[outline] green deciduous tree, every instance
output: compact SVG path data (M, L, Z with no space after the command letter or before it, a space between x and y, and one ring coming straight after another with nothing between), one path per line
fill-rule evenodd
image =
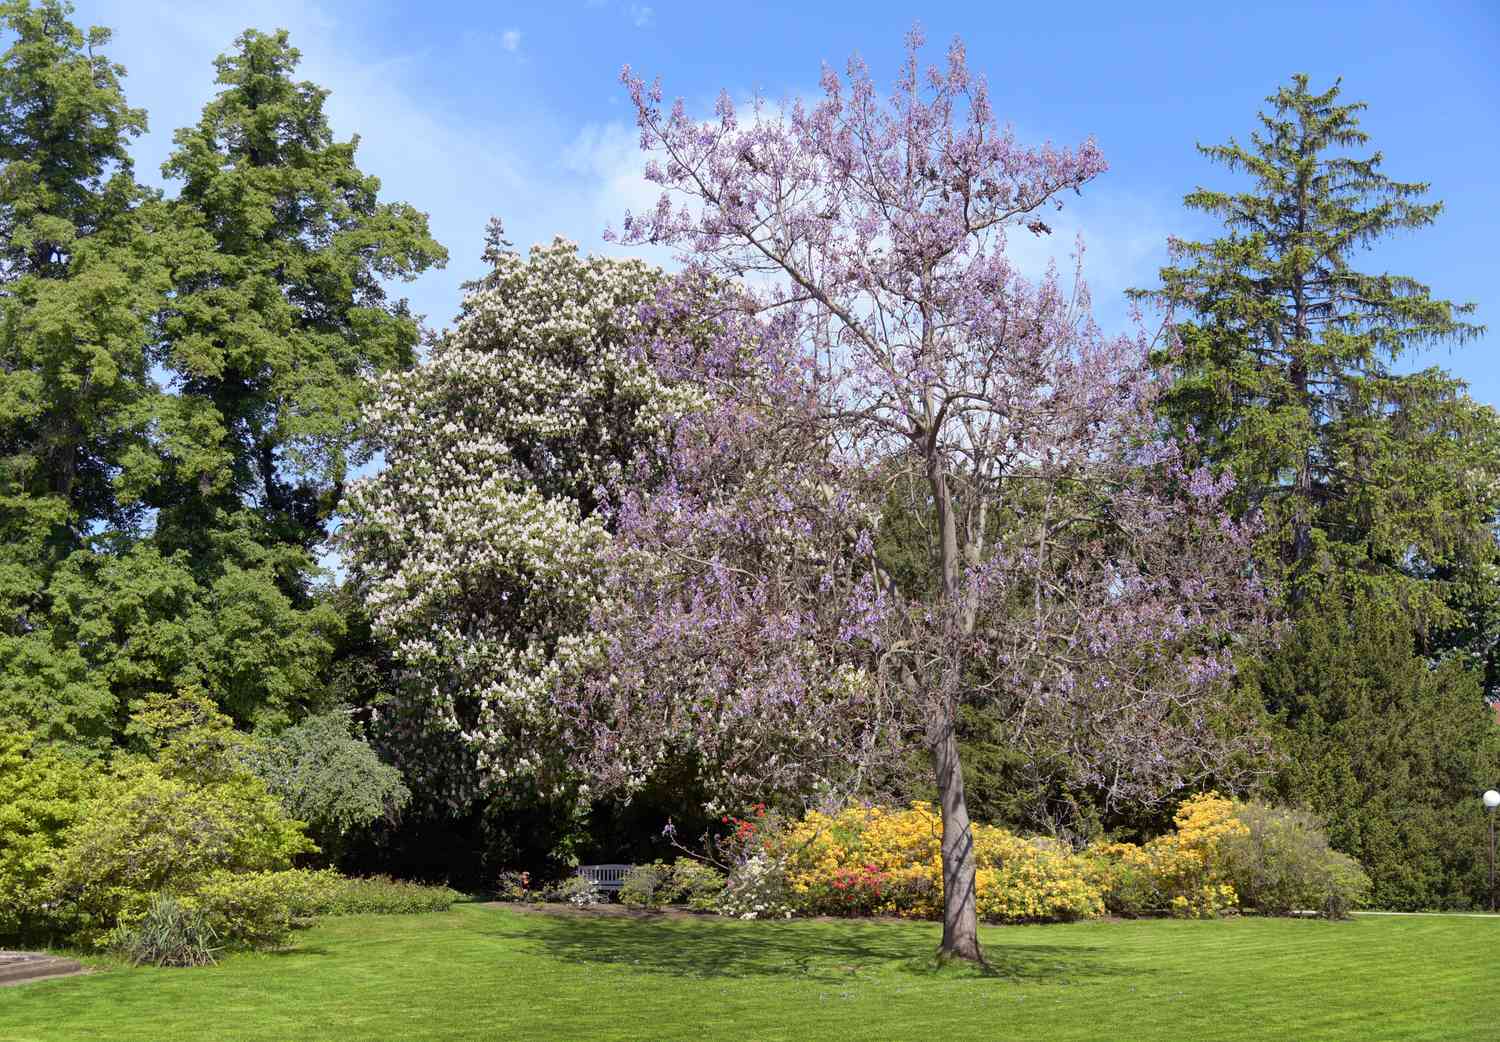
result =
M398 769L381 761L372 748L354 734L347 712L334 711L315 715L260 743L250 756L249 763L279 799L289 815L308 824L309 831L325 855L333 856L347 835L380 819L393 816L411 797Z

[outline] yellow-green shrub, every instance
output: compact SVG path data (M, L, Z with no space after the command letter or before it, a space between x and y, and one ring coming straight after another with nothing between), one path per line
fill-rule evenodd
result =
M1312 909L1336 918L1367 900L1371 881L1356 860L1331 849L1319 823L1305 812L1254 802L1238 802L1209 792L1183 801L1174 818L1176 830L1143 844L1103 843L1090 848L1091 878L1103 893L1109 911L1131 916L1150 911L1166 911L1181 917L1210 917L1241 906L1267 914L1284 914L1296 909Z
M1249 831L1236 815L1236 803L1214 792L1191 797L1180 805L1174 817L1175 830L1147 842L1144 846L1126 843L1099 843L1088 852L1095 865L1092 875L1101 888L1107 908L1116 914L1136 915L1146 911L1167 911L1177 917L1210 918L1237 907L1239 899L1221 852L1223 842Z
M144 760L121 764L102 794L89 803L81 819L69 829L56 865L56 881L61 896L87 918L86 932L108 929L143 912L151 896L158 892L191 893L203 878L219 871L244 872L273 871L288 868L294 855L313 849L298 823L286 818L279 803L258 778L237 775L216 784L195 784L161 774L155 764Z
M913 918L940 918L942 909L941 820L930 804L918 802L905 809L851 808L834 815L812 812L788 828L777 841L780 855L786 859L788 884L799 911L805 914L865 915L884 914ZM1020 838L1000 828L977 824L972 826L977 867L976 894L979 916L992 921L1064 920L1103 914L1099 889L1089 881L1086 862L1052 841Z
M444 885L433 885L394 879L388 876L381 875L370 877L338 877L337 890L327 912L332 915L379 914L383 915L416 914L449 910L455 902L464 898L463 894Z
M289 869L295 856L316 850L299 822L288 817L278 800L243 761L244 738L200 695L188 691L173 697L146 698L127 730L148 753L117 753L96 789L64 834L52 868L56 898L76 917L78 939L97 939L117 926L138 921L156 893L189 897L217 873L265 873Z
M67 932L67 910L56 907L54 876L66 829L84 816L89 800L98 785L88 764L51 751L26 732L0 733L0 938L18 938L24 941Z
M332 870L315 871L292 869L281 871L233 872L218 871L199 881L190 894L181 899L185 906L200 913L204 922L223 946L261 949L283 947L293 930L310 927L318 915L329 911L345 881Z

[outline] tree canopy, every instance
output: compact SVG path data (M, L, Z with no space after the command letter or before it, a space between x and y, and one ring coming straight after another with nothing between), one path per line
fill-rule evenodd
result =
M747 284L716 313L706 351L662 331L640 345L659 370L707 389L708 402L679 414L637 471L662 473L661 484L619 487L605 601L593 614L604 641L604 663L577 696L565 689L561 703L592 738L589 765L602 780L629 785L669 741L695 748L731 788L858 786L868 770L913 743L930 756L943 817L944 955L977 960L973 849L956 732L960 706L973 702L1015 720L1022 733L1064 725L1083 735L1093 776L1123 794L1176 785L1195 751L1212 745L1202 714L1232 667L1231 645L1254 631L1262 596L1247 570L1248 534L1224 517L1220 504L1233 484L1183 467L1175 446L1155 436L1154 388L1139 341L1105 338L1089 318L1086 291L1065 292L1055 274L1032 286L1006 260L1007 231L1042 228L1036 213L1104 169L1096 147L1026 149L996 126L983 81L971 76L956 41L943 68L921 70L915 32L893 94L884 101L862 63L851 61L847 82L825 69L821 102L741 115L725 95L705 125L625 70L645 145L662 154L646 171L665 191L656 209L625 219L624 241L678 245L688 270L676 286L765 275L768 287ZM937 580L930 591L903 588L875 552L879 511L893 486L923 490Z

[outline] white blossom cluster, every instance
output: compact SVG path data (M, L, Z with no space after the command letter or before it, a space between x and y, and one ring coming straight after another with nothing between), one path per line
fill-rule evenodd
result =
M639 261L580 256L574 244L558 239L523 256L496 252L493 272L472 287L458 322L417 369L385 378L366 422L386 461L382 472L351 487L344 508L349 521L340 537L354 577L364 587L374 626L417 680L407 710L469 742L487 782L537 770L557 743L551 696L561 669L586 646L585 625L599 592L599 553L610 538L595 513L597 493L683 403L627 349L662 276Z

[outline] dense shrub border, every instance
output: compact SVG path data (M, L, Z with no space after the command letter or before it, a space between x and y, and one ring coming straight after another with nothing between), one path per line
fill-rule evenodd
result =
M1173 830L1144 844L1104 842L1079 852L1053 839L1019 836L995 826L973 825L979 916L989 922L1054 922L1114 915L1166 914L1186 918L1206 918L1245 911L1277 915L1305 909L1337 918L1368 901L1369 879L1355 861L1331 849L1318 823L1307 813L1205 793L1186 799L1176 811ZM941 822L932 805L918 801L907 808L851 807L834 814L811 812L790 824L758 806L746 818L726 817L733 829L722 846L734 867L714 904L719 913L740 918L782 918L798 915L869 916L938 919L942 909ZM650 865L631 878L628 901L651 905L661 869Z
M1370 879L1353 859L1332 850L1318 822L1307 812L1235 800L1210 792L1186 799L1175 812L1174 829L1141 845L1106 841L1078 852L1054 839L1020 836L994 826L974 824L977 902L981 918L994 923L1063 922L1107 915L1207 918L1248 911L1274 916L1309 910L1336 919L1368 901ZM620 904L637 909L659 909L675 905L741 919L784 919L798 916L940 918L942 905L941 820L930 803L916 802L905 808L851 807L835 813L811 812L792 822L758 804L743 817L724 815L727 834L711 845L712 860L729 869L726 874L701 857L635 866L619 891ZM599 905L607 898L582 877L532 889L526 873L505 872L496 893L501 901L566 902L581 907Z

